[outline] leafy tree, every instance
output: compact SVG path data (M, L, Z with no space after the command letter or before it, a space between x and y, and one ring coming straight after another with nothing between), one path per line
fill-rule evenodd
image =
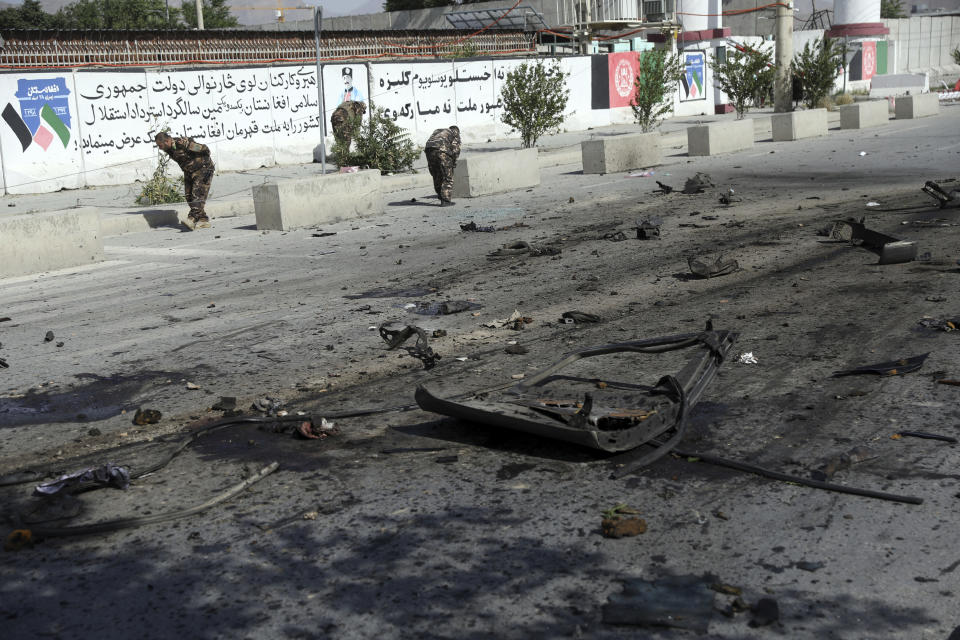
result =
M21 6L0 10L0 29L52 29L61 28L61 22L58 16L47 13L43 10L38 0L25 0Z
M954 59L956 64L960 65L960 46L957 46L951 53Z
M369 119L361 124L354 138L355 152L335 143L331 151L339 166L364 166L380 169L382 173L410 170L420 154L421 149L413 144L408 134L388 116L384 108L376 108L371 100L370 106L371 110Z
M563 115L569 99L569 90L566 86L566 80L569 74L562 71L558 61L554 59L551 66L547 67L541 59L534 63L523 63L506 75L501 92L504 110L501 120L513 129L520 132L524 148L532 147L543 134L558 129L564 120Z
M799 79L802 99L808 108L814 108L826 97L830 95L837 77L842 67L843 51L836 41L829 39L822 40L818 38L812 44L808 41L804 46L803 50L796 55L792 63L793 74Z
M230 13L230 6L226 4L226 0L203 0L203 20L205 29L227 28L240 26L237 18ZM196 3L191 0L183 0L181 10L184 22L188 28L197 28Z
M663 117L673 109L672 101L668 102L666 98L672 94L685 71L680 56L664 50L654 50L641 53L639 58L638 73L634 81L634 96L631 101L631 107L636 121L643 132L652 131Z
M166 8L164 0L78 0L62 8L57 14L64 28L92 30L130 30L176 28L178 21L178 17L176 8L170 10L170 24L167 23Z
M896 19L905 17L901 0L881 0L881 19Z
M738 50L728 54L723 61L713 58L712 63L715 80L723 92L728 95L737 113L737 119L742 119L751 105L758 106L764 103L771 94L774 81L774 69L772 65L772 50L763 51L750 47L744 47L743 51Z

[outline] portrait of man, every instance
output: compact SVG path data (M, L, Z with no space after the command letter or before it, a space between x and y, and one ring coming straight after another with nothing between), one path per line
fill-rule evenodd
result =
M364 102L366 99L359 88L355 87L353 83L353 71L351 67L344 67L341 72L344 88L340 95L338 104L348 101Z

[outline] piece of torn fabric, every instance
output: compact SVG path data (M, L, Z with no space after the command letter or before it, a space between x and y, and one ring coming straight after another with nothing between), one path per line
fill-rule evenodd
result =
M901 375L919 370L924 363L930 352L907 358L870 365L863 366L851 369L837 371L832 374L832 377L839 377L852 375L869 374L888 376Z
M692 273L704 278L709 278L733 273L739 270L739 265L737 261L732 259L726 261L720 255L714 259L701 256L688 257L688 265Z
M603 623L618 625L661 626L687 629L702 633L707 633L712 613L714 597L704 578L689 576L672 576L650 581L636 578L624 579L622 592L610 595L602 610Z
M35 492L40 495L53 495L65 489L84 483L94 483L126 490L130 483L130 474L128 469L111 463L107 463L101 467L89 468L62 476L57 480L41 484L36 487Z

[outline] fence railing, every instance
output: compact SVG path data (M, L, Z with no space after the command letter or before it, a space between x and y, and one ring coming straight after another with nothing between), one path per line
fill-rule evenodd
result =
M0 60L0 69L53 68L94 66L170 66L190 64L236 64L274 61L278 60L312 62L317 59L313 32L215 31L196 32L120 31L4 31ZM470 31L439 30L435 31L325 32L320 43L321 60L412 58L439 58L463 55L494 55L536 51L535 35L516 31L488 32L472 36Z

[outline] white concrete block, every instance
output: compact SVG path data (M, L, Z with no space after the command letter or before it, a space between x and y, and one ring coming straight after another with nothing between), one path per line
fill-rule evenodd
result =
M709 156L752 148L754 144L754 122L749 119L718 122L687 128L688 156Z
M580 144L583 174L603 174L659 165L662 161L662 153L659 133L642 133L638 134L619 135L584 141Z
M532 148L479 154L459 158L455 173L452 193L453 197L474 197L536 186L540 184L540 167L537 148Z
M772 140L777 141L790 141L827 135L828 129L828 117L826 109L813 109L810 110L773 114L771 118L772 124Z
M349 174L328 174L264 184L253 187L252 191L257 228L261 230L288 230L325 224L383 213L384 208L381 184L381 172L375 169Z
M889 119L889 106L887 100L870 100L842 106L838 108L841 118L841 129L861 129L886 124Z
M895 105L895 111L896 119L911 119L937 115L939 112L939 97L937 93L927 93L921 94L897 97Z
M83 207L74 209L26 214L0 218L0 277L18 276L100 262L104 259L103 246L98 210L93 207Z

